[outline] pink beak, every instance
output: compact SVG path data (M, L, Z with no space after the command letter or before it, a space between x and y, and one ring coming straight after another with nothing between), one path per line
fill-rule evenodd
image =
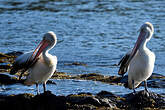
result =
M138 40L137 40L133 49L131 53L129 58L126 63L125 66L128 66L133 57L135 56L142 42L144 41L146 33L143 31L141 31L139 35Z
M48 41L44 40L43 39L34 51L32 55L29 60L30 61L34 60L34 61L39 57L42 52L48 45L49 44Z

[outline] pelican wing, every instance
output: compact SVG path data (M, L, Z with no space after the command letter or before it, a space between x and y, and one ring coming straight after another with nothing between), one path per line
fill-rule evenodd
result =
M130 50L120 61L118 64L119 66L120 64L120 67L118 73L118 74L123 76L127 71L128 70L128 66L125 66L126 63L130 56L130 52L131 54Z
M18 72L19 70L23 70L24 72L22 73L20 74L22 74L29 69L36 61L30 60L31 55L32 57L33 52L31 51L29 52L28 52L17 57L14 63L10 72L10 74L14 74Z

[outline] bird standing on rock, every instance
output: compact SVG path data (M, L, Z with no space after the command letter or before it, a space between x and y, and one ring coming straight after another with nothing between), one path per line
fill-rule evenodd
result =
M37 94L39 94L39 91L38 84L43 84L44 92L46 91L46 83L51 76L52 76L56 69L57 61L57 57L52 55L48 53L56 44L57 43L57 39L55 33L51 31L50 31L44 35L43 38L43 39L38 46L34 51L35 52L28 52L17 57L14 63L10 72L10 74L15 74L18 70L22 70L21 76L25 71L27 71L28 69L29 74L26 78L25 82L24 83L25 85L29 85L36 84L37 90Z
M146 46L147 43L151 38L154 32L154 29L152 24L148 22L147 22L143 24L140 29L140 33L135 45L131 52L129 52L123 57L119 63L120 67L119 71L118 72L119 75L124 75L127 71L128 69L128 86L131 90L132 88L135 94L135 88L143 81L144 81L145 89L148 93L147 86L147 80L152 74L154 68L155 58L155 54L149 50Z

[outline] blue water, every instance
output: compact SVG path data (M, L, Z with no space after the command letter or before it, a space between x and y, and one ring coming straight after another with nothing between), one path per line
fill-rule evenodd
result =
M155 28L155 32L152 38L148 44L148 46L156 55L156 62L154 72L157 73L164 74L165 68L164 58L165 52L165 27L165 1L163 0L94 0L27 0L0 0L0 33L0 51L5 53L15 51L21 51L25 52L34 49L41 40L44 33L49 31L53 31L56 33L58 40L56 47L52 49L50 53L58 57L58 65L57 67L58 71L63 72L71 73L74 75L78 74L93 73L97 73L105 75L117 75L118 67L114 66L127 51L133 47L138 35L138 30L143 23L147 21L151 22ZM99 88L99 90L103 89L117 92L120 87L122 95L123 87L118 86L117 88L113 88L116 86L107 85L105 86L101 83L95 82L104 87L92 85L93 81L82 82L85 83L90 83L95 89ZM86 64L88 66L80 66L68 65L74 62L81 62ZM61 88L57 85L58 90L61 91L66 92L65 89ZM67 83L63 83L66 84L65 88L71 90L72 86L67 86ZM81 89L83 83L77 82L80 87L74 86ZM58 94L58 91L54 92ZM70 91L71 93L75 91ZM158 91L152 88L153 90Z

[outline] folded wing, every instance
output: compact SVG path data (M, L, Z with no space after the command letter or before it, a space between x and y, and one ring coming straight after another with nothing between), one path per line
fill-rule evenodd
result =
M16 58L14 63L10 72L10 74L13 74L11 75L15 74L20 70L22 70L22 72L20 76L21 77L23 73L27 71L32 65L34 65L37 60L31 60L34 58L31 58L31 57L33 53L31 50L30 52L28 52L19 56Z
M121 61L117 64L121 66L120 67L118 73L118 74L123 76L127 71L129 66L130 65L125 66L125 65L129 58L131 53L131 51L130 51L120 60Z

